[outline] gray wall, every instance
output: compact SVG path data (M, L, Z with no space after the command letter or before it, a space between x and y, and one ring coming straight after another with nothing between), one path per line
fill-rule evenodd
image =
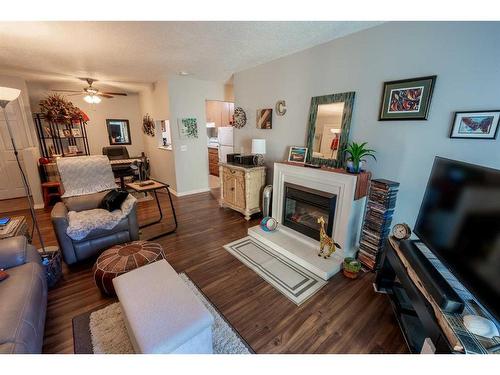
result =
M222 83L201 80L189 77L173 76L168 79L170 120L173 142L173 149L175 157L176 189L178 194L186 194L209 190L208 177L208 157L205 102L207 99L218 100L224 100L224 87ZM195 139L179 139L178 119L192 117L197 118L199 136ZM184 145L186 151L182 151Z
M243 129L235 131L235 143L249 153L251 138L267 138L266 162L271 168L272 162L285 159L290 145L305 145L310 100L312 96L352 91L356 94L350 140L368 142L377 152L377 162L369 162L368 168L373 172L375 178L389 178L401 183L394 222L406 221L413 227L434 158L437 155L492 167L500 168L500 136L495 140L461 140L448 138L454 111L500 109L500 23L427 22L397 23L384 24L236 74L234 80L236 105L243 107L247 113L248 123ZM383 82L434 74L438 75L428 121L405 121L377 122ZM262 130L254 128L257 108L274 108L276 100L286 99L288 110L285 116L279 118L273 112L273 130Z

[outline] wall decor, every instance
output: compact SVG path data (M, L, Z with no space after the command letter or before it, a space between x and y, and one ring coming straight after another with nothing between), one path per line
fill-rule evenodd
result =
M197 119L195 118L183 118L178 120L179 134L181 139L187 139L198 138L198 130Z
M308 149L307 147L292 146L289 151L288 162L298 163L303 164L305 163L307 157Z
M450 138L488 139L496 139L500 122L500 110L490 110L486 111L455 112L454 120L450 132Z
M143 118L143 130L144 134L154 137L155 135L155 124L153 119L149 114L145 114Z
M354 104L355 92L346 92L314 97L311 98L307 136L307 146L309 150L307 157L307 163L311 165L318 166L339 167L343 166L345 153L349 137L351 120Z
M287 109L285 100L278 100L276 104L275 109L278 116L282 116L286 114Z
M247 119L245 111L240 107L236 107L234 110L233 118L234 116L234 122L233 127L238 128L238 129L243 127L246 125Z
M71 132L72 136L75 137L82 137L82 133L80 128L74 127L72 127Z
M385 82L383 88L380 112L379 117L379 121L397 120L427 120L430 104L437 75L432 76L422 77L401 80Z
M131 145L131 138L130 131L129 120L125 119L106 119L106 122L109 140L110 145Z
M257 128L260 129L272 129L272 109L259 109L261 110L257 110Z

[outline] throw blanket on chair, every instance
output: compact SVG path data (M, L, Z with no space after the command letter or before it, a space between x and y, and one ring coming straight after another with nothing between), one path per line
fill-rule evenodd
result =
M79 212L71 211L68 212L68 227L66 231L67 234L72 240L79 241L83 239L94 229L103 229L110 230L114 228L123 218L127 217L133 208L136 198L129 194L122 204L121 208L110 212L104 209L93 209Z
M64 190L63 198L90 194L100 192L106 190L116 189L115 179L107 156L101 155L91 155L93 156L70 157L62 157L57 159L57 165Z

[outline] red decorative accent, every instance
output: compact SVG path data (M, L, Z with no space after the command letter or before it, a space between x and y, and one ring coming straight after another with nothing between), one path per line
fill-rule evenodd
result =
M331 150L334 151L338 149L339 145L339 136L337 132L332 140L330 147Z

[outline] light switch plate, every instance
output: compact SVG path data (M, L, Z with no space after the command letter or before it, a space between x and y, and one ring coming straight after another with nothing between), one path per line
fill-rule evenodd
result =
M187 145L181 145L180 147L180 151L187 151L188 148Z

